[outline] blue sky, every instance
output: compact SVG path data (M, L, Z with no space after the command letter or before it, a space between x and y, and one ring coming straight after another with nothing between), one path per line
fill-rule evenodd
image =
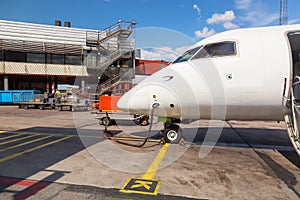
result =
M49 1L43 0L0 0L1 4L0 9L0 19L26 22L44 24L53 24L56 19L63 21L71 21L71 25L74 27L94 29L103 29L119 20L133 20L137 21L137 29L146 27L165 28L185 35L193 40L198 41L213 34L227 30L237 28L278 25L279 21L279 14L280 0L53 0ZM288 0L288 15L290 23L300 23L300 0Z

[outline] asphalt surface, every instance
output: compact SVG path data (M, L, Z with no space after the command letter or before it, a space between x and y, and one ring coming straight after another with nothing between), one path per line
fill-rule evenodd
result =
M99 125L95 116L89 112L73 112L52 110L19 109L14 106L0 106L0 199L148 199L300 199L300 162L290 143L283 123L258 121L252 122L239 121L217 122L209 126L209 122L204 120L182 125L185 140L180 145L174 144L164 147L154 141L159 137L158 133L163 124L155 123L151 132L152 142L147 143L143 148L138 148L120 144L107 139L107 136L123 137L128 136L144 136L149 127L136 126L131 122L118 121L116 126L108 127L111 135L103 134L104 127ZM130 193L126 193L126 184L133 180L133 184L129 187ZM157 183L160 186L156 188L157 196L150 187ZM142 141L122 141L131 144L140 144ZM148 179L144 182L136 182L140 179Z

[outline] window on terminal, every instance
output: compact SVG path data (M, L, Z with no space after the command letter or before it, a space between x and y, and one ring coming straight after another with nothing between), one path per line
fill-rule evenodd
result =
M27 53L27 63L45 63L45 53Z

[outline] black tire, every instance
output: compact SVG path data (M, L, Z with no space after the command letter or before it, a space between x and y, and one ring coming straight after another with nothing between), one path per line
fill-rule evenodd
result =
M149 123L149 118L145 117L144 117L140 119L139 124L141 126L147 126Z
M166 128L162 131L162 134L164 138L166 143L172 143L177 144L181 141L182 137L182 132L181 128L177 125L173 125L173 126Z
M134 115L134 120L133 120L136 125L139 125L140 123L140 119L135 119L138 118L138 115Z
M108 117L104 117L101 119L102 125L107 126L113 125L112 124L112 120Z

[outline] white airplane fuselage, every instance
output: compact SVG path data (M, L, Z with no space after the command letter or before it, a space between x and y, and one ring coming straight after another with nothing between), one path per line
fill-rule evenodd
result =
M295 74L294 63L300 59L295 57L300 51L300 25L282 26L232 30L214 35L199 42L191 48L190 58L180 60L157 72L137 85L122 97L118 103L118 108L137 114L149 114L149 110L154 103L159 103L159 107L155 111L156 116L180 119L209 119L232 120L269 120L282 121L286 115L292 115L291 102L293 98L293 81Z

